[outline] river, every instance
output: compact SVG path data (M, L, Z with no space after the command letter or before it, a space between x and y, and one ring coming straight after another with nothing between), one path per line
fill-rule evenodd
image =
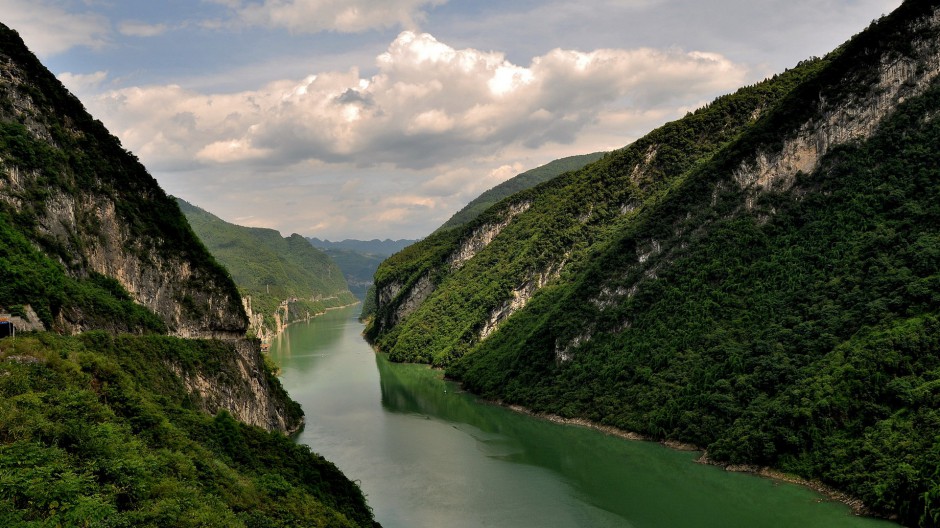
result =
M893 527L893 523L852 516L847 506L826 500L807 488L694 463L697 453L675 451L650 442L628 441L585 428L555 424L483 402L425 366L390 363L362 340L357 306L329 312L306 323L293 324L272 343L271 356L281 366L281 379L288 392L306 410L307 426L297 439L336 464L351 479L359 482L378 521L386 528L571 527L701 528L768 527L828 528L851 527Z

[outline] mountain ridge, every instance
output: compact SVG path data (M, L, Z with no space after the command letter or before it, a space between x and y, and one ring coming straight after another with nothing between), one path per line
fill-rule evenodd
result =
M872 510L911 525L935 526L940 520L940 485L931 472L938 416L932 392L938 346L938 197L936 104L940 71L940 14L936 2L908 2L823 58L810 60L763 83L741 89L585 167L505 199L463 228L433 235L384 262L376 274L377 313L366 335L394 360L434 362L474 393L541 412L583 418L661 439L681 440L708 448L709 459L725 463L766 465L826 483L861 499Z
M288 397L256 340L243 338L248 322L235 282L196 237L177 205L140 164L30 52L17 33L0 23L0 283L0 312L9 312L21 326L14 337L0 338L0 525L7 526L377 526L360 489L331 464L281 433L295 432L303 423L303 409Z
M248 332L259 338L266 339L280 333L287 324L318 314L329 308L348 305L356 302L339 267L326 253L314 247L302 236L295 234L285 238L275 229L237 226L179 198L175 198L194 231L216 259L228 269L245 300L245 307L251 322Z
M603 157L603 152L564 157L521 173L501 183L486 191L465 206L438 228L438 230L447 230L466 224L503 199L516 193L528 189L567 172L575 171Z

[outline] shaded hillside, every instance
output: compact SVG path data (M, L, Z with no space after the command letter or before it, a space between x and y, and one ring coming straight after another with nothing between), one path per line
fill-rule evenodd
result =
M579 155L562 158L522 173L486 191L455 214L438 229L443 230L451 229L468 223L504 198L535 186L567 172L578 170L604 156L603 152L589 154Z
M355 302L341 270L324 252L315 248L302 236L294 234L287 238L282 237L277 230L245 227L229 223L180 199L176 199L193 229L215 258L227 268L249 306L253 317L251 333L265 334L276 333L283 325L319 313L328 308L347 305Z
M178 364L184 373L218 372L232 352L228 343L157 336L115 336L95 330L72 338L45 333L0 341L0 525L7 527L48 526L221 526L232 527L289 526L376 527L360 489L329 462L285 436L240 423L225 411L213 416L194 410L199 403L177 376L167 369L166 360Z
M910 525L936 526L940 521L940 482L936 470L940 443L940 405L933 390L940 379L940 124L940 17L936 2L909 2L829 55L721 99L582 169L506 199L463 228L437 234L387 260L376 273L378 311L368 335L394 359L430 361L443 366L470 389L491 398L565 416L578 416L663 439L676 439L704 446L713 461L766 465L825 482L860 498L869 508Z

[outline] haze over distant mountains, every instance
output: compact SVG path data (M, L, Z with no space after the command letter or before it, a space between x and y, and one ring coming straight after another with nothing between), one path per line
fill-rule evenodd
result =
M308 239L313 246L323 249L327 249L350 250L365 254L380 255L389 256L414 243L416 240L403 239L397 240L386 239L384 240L375 239L369 240L362 240L346 239L341 241L335 242L328 240L324 240L314 237L308 237Z
M373 284L373 276L380 263L387 257L416 242L416 240L393 240L387 239L383 240L375 239L366 241L349 239L337 242L312 237L307 239L313 246L322 250L334 260L344 275L350 291L361 301L365 299L368 291Z

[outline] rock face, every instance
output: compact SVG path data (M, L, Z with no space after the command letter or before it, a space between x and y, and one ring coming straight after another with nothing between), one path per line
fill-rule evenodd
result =
M378 328L391 328L411 315L432 295L443 276L458 271L484 249L516 218L527 210L532 204L528 201L521 201L508 205L496 215L497 219L472 228L466 235L458 240L457 245L449 252L444 260L445 265L435 272L425 272L409 283L394 281L376 284L376 309L380 316L372 323Z
M479 341L484 340L496 330L502 322L506 320L514 313L524 308L538 290L559 276L564 265L564 261L556 265L550 266L546 269L528 276L520 286L512 290L512 298L491 311L488 319L479 333Z
M2 312L14 307L24 318L23 329L77 333L89 330L149 332L154 326L127 327L127 323L111 324L85 296L82 288L114 288L113 295L132 306L131 301L157 315L170 335L185 338L221 339L222 354L212 371L189 370L178 364L167 363L176 372L203 410L212 413L227 409L236 419L271 430L290 432L302 426L302 413L264 366L258 342L244 339L248 320L234 282L197 239L173 199L169 198L133 155L123 149L117 139L87 113L82 106L26 48L16 33L0 25L0 221L6 233L16 230L45 260L58 275L41 277L31 289L58 288L45 297L48 306L39 306L6 293ZM49 314L43 324L36 312Z
M280 431L290 434L300 429L304 422L302 415L289 409L288 400L277 382L267 377L263 365L263 358L258 342L251 340L238 340L226 343L231 352L220 359L222 368L208 372L203 370L187 371L178 364L167 362L167 366L179 376L187 390L194 395L201 409L210 414L215 414L225 409L240 421L270 430Z
M19 219L29 239L62 263L72 277L85 277L95 273L116 279L135 301L162 317L171 334L183 337L235 338L244 334L247 322L238 294L223 269L211 259L189 230L174 201L168 198L133 155L121 148L119 141L86 113L79 102L28 52L14 32L2 27L3 37L0 59L0 118L8 148L0 150L0 205ZM61 314L59 331L72 332L86 331L80 309Z
M463 240L460 246L447 260L452 269L458 269L482 250L487 247L514 218L523 213L531 206L531 202L524 202L513 204L504 211L501 220L486 224L473 230L471 234Z
M733 177L741 187L764 191L790 189L798 173L808 174L816 169L821 158L836 147L851 142L870 138L884 118L901 103L908 99L921 95L940 74L940 47L935 39L921 38L911 43L911 53L905 57L886 50L874 59L880 65L872 74L878 77L876 83L866 83L861 79L846 78L844 82L868 86L867 90L833 103L822 97L813 116L800 125L796 132L774 151L761 151L753 160L742 162ZM940 27L940 14L936 13L921 20L914 31L923 35Z

